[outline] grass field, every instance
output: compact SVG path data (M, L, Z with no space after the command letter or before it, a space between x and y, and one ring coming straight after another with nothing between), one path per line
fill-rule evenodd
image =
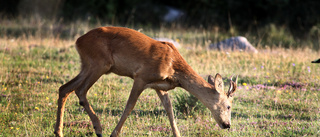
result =
M182 136L309 136L320 136L320 74L320 64L310 64L312 60L319 58L320 53L307 48L301 49L266 48L260 49L258 54L235 52L230 53L206 50L204 46L209 39L209 33L188 31L179 33L160 31L143 31L150 36L166 36L182 39L180 52L194 70L206 79L209 74L214 75L219 72L226 80L233 75L239 75L238 88L233 102L232 121L232 127L228 130L220 129L208 109L202 109L187 115L174 109L177 123ZM63 84L77 75L80 69L79 57L74 47L74 40L86 31L74 31L78 34L68 39L63 39L53 36L45 37L40 34L28 34L17 37L7 37L2 35L0 41L0 136L53 136L57 108L58 88ZM88 99L101 121L103 128L103 136L109 136L115 127L123 111L133 81L128 78L110 74L100 78L90 90L88 94ZM133 111L123 126L121 136L172 136L169 121L159 99L153 90L148 89L142 93ZM75 94L71 94L67 102L64 123L64 136L95 136L93 127L87 114L79 103ZM171 99L175 105L181 103L177 101L177 97L188 93L180 87L170 91ZM193 34L205 36L202 40L192 39ZM211 36L220 34L210 34Z

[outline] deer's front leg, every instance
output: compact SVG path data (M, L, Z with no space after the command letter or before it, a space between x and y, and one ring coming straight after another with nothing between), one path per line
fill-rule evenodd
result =
M158 90L156 90L157 93L166 111L169 118L173 134L176 137L180 137L180 133L177 127L176 123L174 119L174 115L172 105L170 100L169 95L166 91Z
M138 98L144 89L145 84L144 83L143 81L139 79L135 79L130 95L128 100L124 111L116 127L113 131L111 135L111 137L118 137L122 127L125 121L133 109L136 103Z

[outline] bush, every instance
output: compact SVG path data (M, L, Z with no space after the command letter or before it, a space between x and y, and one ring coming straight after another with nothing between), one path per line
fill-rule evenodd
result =
M181 113L185 116L193 116L198 113L203 113L205 111L206 107L194 96L188 93L182 93L184 94L180 94L176 95L176 101L174 102L174 106L176 110L177 111Z

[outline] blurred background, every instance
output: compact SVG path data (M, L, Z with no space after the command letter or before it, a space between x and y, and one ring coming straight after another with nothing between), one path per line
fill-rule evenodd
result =
M2 36L6 35L19 35L21 30L17 31L17 27L12 26L12 20L21 24L30 24L28 28L32 30L32 24L37 24L37 28L41 25L42 29L49 22L53 31L59 33L60 36L67 36L62 32L67 31L72 27L65 25L77 22L84 22L96 26L101 25L103 26L108 25L123 26L133 28L143 28L158 29L162 27L178 29L188 29L192 28L199 29L203 29L227 35L221 38L212 38L214 42L228 37L240 35L246 36L250 35L249 40L253 41L254 45L264 47L268 45L272 47L277 46L288 48L305 47L309 47L315 50L319 50L320 24L320 9L320 1L314 0L262 0L258 1L254 0L200 0L196 1L192 0L126 0L27 0L0 0L0 15ZM4 22L10 20L10 23Z

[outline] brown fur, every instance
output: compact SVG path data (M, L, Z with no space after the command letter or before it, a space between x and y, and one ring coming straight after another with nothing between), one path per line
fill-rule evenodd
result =
M102 131L100 121L86 99L86 95L89 88L104 74L114 73L123 76L128 76L135 80L125 109L118 124L110 136L118 136L122 126L128 116L134 107L137 100L142 91L147 88L151 88L155 89L168 115L174 136L180 136L177 126L174 120L172 107L167 91L176 87L182 87L198 98L205 106L209 108L218 124L223 128L229 128L231 124L231 110L226 107L231 106L232 98L228 97L236 90L236 84L230 84L233 86L232 91L228 91L228 95L223 90L223 82L221 77L218 73L215 78L209 77L209 83L199 76L187 63L172 44L167 42L156 41L145 35L132 29L117 27L102 27L91 30L76 41L76 47L81 59L81 72L73 79L64 85L60 87L59 92L57 118L55 130L56 136L62 136L64 106L67 99L68 95L74 91L79 98L81 104L85 109L92 121L97 135L101 137Z

